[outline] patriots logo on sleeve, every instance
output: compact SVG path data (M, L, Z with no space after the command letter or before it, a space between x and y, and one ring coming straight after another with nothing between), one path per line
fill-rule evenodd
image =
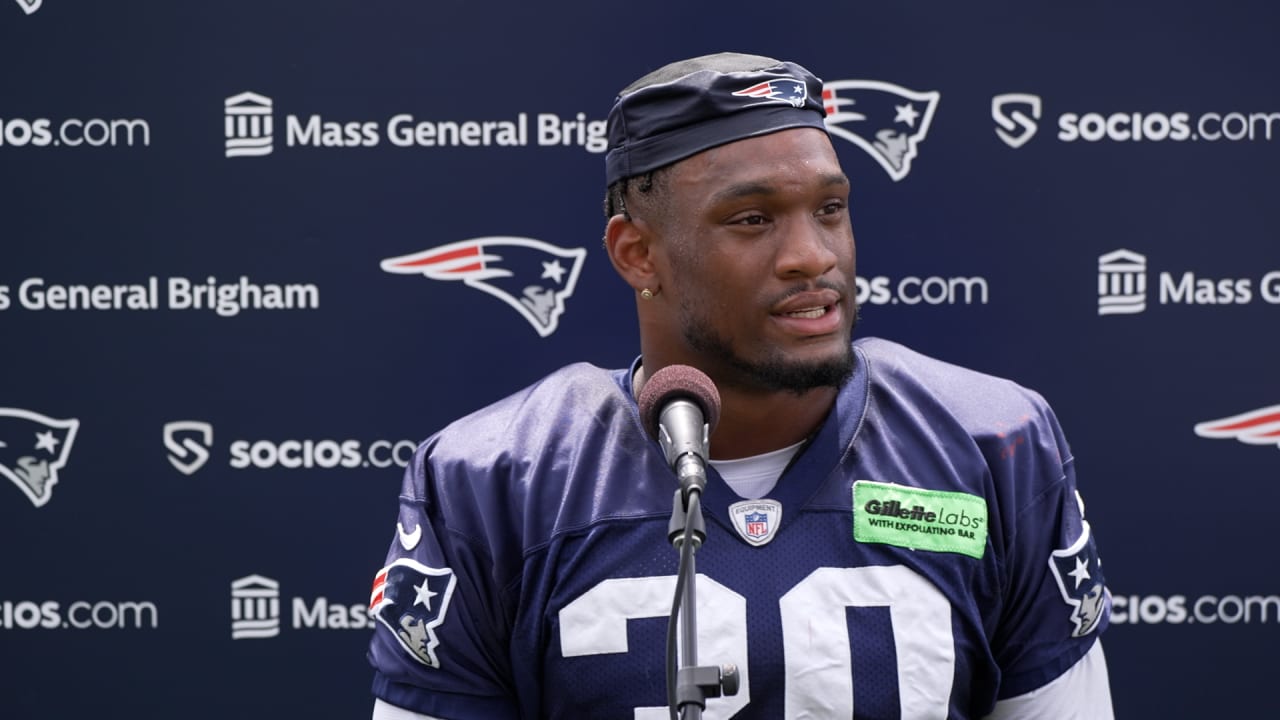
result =
M1274 445L1280 448L1280 404L1225 418L1199 423L1194 428L1196 435L1206 438L1233 438L1243 443L1255 445Z
M781 102L797 107L803 107L807 98L807 89L805 83L797 79L787 78L762 82L732 93L735 96L759 99L764 101Z
M370 602L370 614L391 631L403 649L416 660L427 666L436 668L440 666L435 650L439 642L434 630L445 621L456 583L456 577L450 568L432 568L408 558L401 558L380 570L375 577Z
M434 280L458 281L496 297L514 309L531 324L542 338L553 334L565 309L565 300L572 295L586 254L583 248L563 248L532 238L504 236L489 236L447 244L412 254L389 258L381 261L381 268L389 273L421 275Z
M23 491L36 507L41 507L50 500L53 487L58 481L57 471L65 467L79 424L77 419L57 420L28 410L13 408L0 408L0 474L7 478Z
M1049 563L1064 600L1072 608L1070 618L1074 626L1072 637L1081 637L1097 629L1105 611L1107 592L1096 548L1092 539L1088 522L1083 520L1081 537L1069 547L1052 551Z
M917 92L886 82L870 80L841 80L824 83L823 99L827 114L826 125L830 133L856 144L877 161L893 180L900 181L910 173L912 160L917 156L919 146L927 136L940 96L938 91Z

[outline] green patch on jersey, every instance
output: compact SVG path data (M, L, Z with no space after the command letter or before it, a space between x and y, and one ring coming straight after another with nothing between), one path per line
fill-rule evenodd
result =
M959 492L928 490L888 483L860 480L853 485L853 536L858 542L879 543L920 550L958 553L980 559L984 554L988 532L988 510L985 500L979 496Z

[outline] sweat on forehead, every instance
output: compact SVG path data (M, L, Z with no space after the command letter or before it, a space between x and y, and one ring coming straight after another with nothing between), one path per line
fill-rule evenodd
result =
M734 141L796 127L825 128L821 80L800 65L762 56L733 53L718 53L675 62L648 74L620 91L608 116L608 151L606 157L606 185L658 169L702 151Z

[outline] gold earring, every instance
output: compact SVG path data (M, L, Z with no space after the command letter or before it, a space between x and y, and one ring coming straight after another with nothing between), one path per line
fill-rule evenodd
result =
M641 297L647 300L654 298L654 293L650 290L648 288L644 288L640 293Z

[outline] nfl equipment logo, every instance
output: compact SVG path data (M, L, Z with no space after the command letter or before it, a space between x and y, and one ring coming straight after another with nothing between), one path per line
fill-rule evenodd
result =
M782 508L779 502L769 499L739 501L729 507L729 514L735 530L742 539L753 546L761 546L771 541L776 534L780 524Z

